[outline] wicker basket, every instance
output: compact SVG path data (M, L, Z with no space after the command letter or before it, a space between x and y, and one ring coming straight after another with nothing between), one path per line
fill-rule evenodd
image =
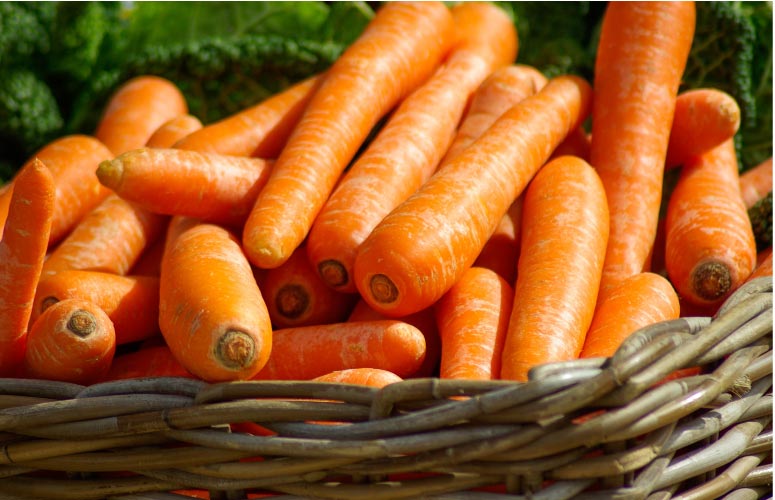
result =
M654 325L633 334L613 357L543 365L532 371L530 383L411 379L380 389L342 384L302 382L242 382L207 384L192 379L156 378L83 386L38 380L0 379L0 499L184 499L179 490L208 490L212 499L254 498L270 492L282 499L313 498L361 499L424 498L488 500L517 499L615 498L619 499L718 498L741 499L769 497L772 490L772 277L751 281L729 298L714 318L685 318ZM701 367L680 378L668 377L674 370ZM265 432L245 433L245 424Z

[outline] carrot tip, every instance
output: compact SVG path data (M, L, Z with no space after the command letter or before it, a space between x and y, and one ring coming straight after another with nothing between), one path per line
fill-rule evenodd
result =
M727 293L730 289L732 285L732 279L729 268L722 263L714 260L699 263L692 272L692 287L698 297L704 300L711 301L715 301Z
M94 333L97 329L97 320L91 312L81 309L80 309L73 312L70 317L67 324L67 329L74 334L82 338L84 338Z
M370 291L374 299L378 302L387 304L397 301L399 293L397 288L390 278L383 274L375 274L370 281Z
M101 184L109 188L113 189L119 185L120 185L124 171L122 160L113 159L115 160L107 160L100 162L96 171L96 175Z
M318 270L321 277L325 283L331 287L340 287L348 284L349 280L349 275L343 264L338 261L331 259L322 261L318 265Z
M224 367L232 369L241 369L246 367L251 364L255 357L257 352L254 339L249 335L243 332L234 330L230 330L223 334L217 343L215 353L216 358Z
M290 319L294 319L299 317L307 311L310 305L310 296L306 289L300 285L296 284L287 284L279 289L275 298L275 302L278 312L283 316Z

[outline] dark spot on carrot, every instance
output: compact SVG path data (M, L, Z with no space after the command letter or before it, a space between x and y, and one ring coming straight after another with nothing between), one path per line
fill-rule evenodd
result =
M67 329L74 334L80 337L86 337L95 332L97 328L97 321L91 312L79 309L79 310L73 312L67 324Z
M51 296L44 298L41 302L40 313L41 313L58 302L59 302L59 299L53 296Z
M236 330L229 330L221 336L216 345L215 354L216 358L224 367L232 369L241 369L253 362L257 351L255 343L252 337L244 332Z
M383 274L375 274L370 281L370 290L375 300L381 303L390 303L395 302L398 298L399 293L397 288L390 278Z
M338 261L331 259L321 261L318 265L318 270L321 277L326 284L332 287L339 287L348 284L349 280L349 275L343 264Z
M704 262L696 266L692 273L692 286L698 296L704 300L712 301L721 297L730 290L732 283L729 268L720 262L713 260Z
M283 316L292 319L298 318L308 310L310 305L310 299L309 294L305 288L297 284L288 284L281 287L276 294L275 301L278 312Z

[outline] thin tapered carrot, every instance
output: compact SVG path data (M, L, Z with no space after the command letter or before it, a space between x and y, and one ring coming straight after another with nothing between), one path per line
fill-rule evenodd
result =
M205 221L240 227L245 221L259 193L267 183L272 167L272 161L268 160L166 148L139 148L122 154L101 163L96 171L98 179L119 196L155 213L196 217Z
M679 93L676 99L674 114L666 156L665 164L666 168L676 167L682 165L691 158L716 147L734 136L739 129L741 118L741 111L735 99L726 92L713 88L696 88Z
M162 264L160 285L159 325L166 341L176 358L185 368L206 381L223 381L250 378L263 368L272 349L272 327L266 306L247 260L235 236L227 230L217 225L202 223L184 227L174 226L172 221Z
M518 266L512 311L502 352L500 378L527 381L530 368L543 363L576 359L580 353L595 310L609 230L609 213L602 183L594 168L578 157L564 156L550 161L536 175L526 190L523 208L522 245Z
M266 366L253 378L257 380L309 380L333 371L354 368L377 368L390 371L403 378L411 377L421 365L425 354L425 344L423 334L412 325L398 320L378 320L340 323L276 329L273 333L272 351Z
M10 376L23 362L27 328L32 308L32 303L46 254L55 206L55 187L52 174L40 160L34 160L22 168L17 175L0 246L0 376Z
M474 266L487 268L492 270L505 279L512 287L516 278L517 264L520 251L522 204L522 195L515 200L501 219L495 230L490 236L474 262Z
M683 166L678 180L668 202L665 224L666 232L665 262L668 276L682 297L695 304L718 304L744 282L755 266L757 251L752 226L740 192L738 164L733 139L729 139L721 145L699 156L694 157Z
M651 272L643 272L625 279L611 290L605 301L597 308L585 340L583 348L579 356L583 358L590 357L609 357L614 354L626 337L643 327L662 321L678 318L680 314L680 307L678 295L670 282L662 276Z
M768 194L773 189L773 176L772 157L767 159L741 173L739 177L739 181L741 192L745 206L748 210L758 201Z
M151 276L122 276L117 274L97 271L65 270L41 280L38 285L31 318L31 324L48 308L58 302L72 298L86 300L94 304L104 311L112 321L115 332L116 344L120 345L146 339L159 332L159 278Z
M175 377L196 378L193 374L184 368L177 360L167 345L157 345L122 354L116 355L107 373L101 380L106 381L153 377Z
M746 281L750 281L757 278L765 276L773 276L772 253L772 249L771 247L761 252L756 266Z
M239 156L251 156L263 158L276 158L279 154L313 94L323 79L323 75L315 75L293 85L255 105L215 122L211 123L179 140L174 146L180 149Z
M189 135L203 127L201 121L195 116L188 114L182 114L168 120L158 127L145 143L145 147L164 148L168 148L172 147L178 142Z
M259 195L244 226L243 247L251 262L258 267L269 268L279 266L305 238L315 218L343 172L379 120L406 96L425 81L435 72L454 39L452 14L442 2L386 2L380 7L363 32L344 52L329 69L279 156L266 185Z
M603 292L618 280L643 271L655 237L662 193L664 165L677 94L693 38L696 14L694 2L610 2L604 14L595 63L590 162L597 170L605 186L611 217L610 234L602 285Z
M188 108L184 95L174 83L164 78L153 75L143 75L131 79L123 83L110 98L103 112L94 134L96 138L103 142L115 155L144 146L156 130L167 121L188 112Z
M405 315L430 306L444 294L473 263L500 220L528 183L569 131L580 125L590 110L591 88L581 77L566 75L554 78L538 93L523 100L501 116L478 140L449 162L443 164L425 184L381 221L359 248L354 267L357 288L370 306L392 317Z
M354 384L380 388L393 383L405 380L394 373L387 370L372 368L352 368L350 369L338 370L313 378L313 381Z
M115 353L116 343L113 325L107 314L95 304L83 299L71 298L58 302L50 307L38 317L29 330L24 362L24 374L29 377L83 384L95 383L103 378L109 369Z
M499 379L501 371L501 355L513 304L513 287L492 270L475 266L468 269L461 279L434 305L435 315L441 337L441 358L439 372L440 378L484 380Z

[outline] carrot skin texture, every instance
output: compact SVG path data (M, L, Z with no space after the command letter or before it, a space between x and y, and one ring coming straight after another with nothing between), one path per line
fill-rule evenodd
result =
M473 144L452 160L442 165L426 183L380 222L359 248L354 269L358 290L370 306L391 317L401 316L429 307L445 293L473 263L503 216L531 179L570 130L580 125L590 110L591 88L587 82L577 76L561 76L552 80L538 93L525 99L505 113Z
M167 345L160 345L138 349L140 350L115 356L109 370L101 381L119 380L135 378L156 377L175 377L196 378L179 363Z
M501 219L496 229L488 239L475 261L474 266L487 268L492 270L502 277L513 287L516 277L518 259L520 251L522 201L522 195L515 200Z
M22 168L17 175L0 246L0 341L0 376L8 376L21 366L23 360L29 319L32 311L32 303L42 268L48 244L55 206L55 186L52 174L40 160L34 160Z
M757 278L765 276L773 276L772 253L772 249L770 248L763 252L760 252L761 256L757 259L758 263L746 281L750 281Z
M382 6L357 40L347 48L327 72L325 78L313 96L273 167L270 177L252 209L243 229L243 247L252 264L264 268L276 267L286 260L306 237L314 219L329 196L342 173L380 118L433 73L448 50L453 39L451 11L441 2L389 2Z
M168 120L161 125L153 133L145 143L145 147L162 148L170 148L185 137L202 128L204 126L197 117L189 114L182 114Z
M772 157L771 157L741 173L739 177L739 181L741 192L746 208L749 209L759 200L768 194L773 189L773 178Z
M391 383L403 381L403 378L389 371L380 369L364 368L353 368L330 372L311 379L314 381L353 384L381 388Z
M590 152L590 162L597 170L605 186L611 217L610 235L601 289L602 293L619 279L641 272L644 268L654 240L658 221L665 159L678 89L693 39L696 13L694 2L611 2L605 11L596 59Z
M565 156L550 161L536 175L525 192L523 211L522 249L519 260L512 311L503 348L500 379L527 381L530 368L540 364L577 358L583 347L584 339L592 320L598 295L609 230L609 214L603 185L594 169L580 158Z

